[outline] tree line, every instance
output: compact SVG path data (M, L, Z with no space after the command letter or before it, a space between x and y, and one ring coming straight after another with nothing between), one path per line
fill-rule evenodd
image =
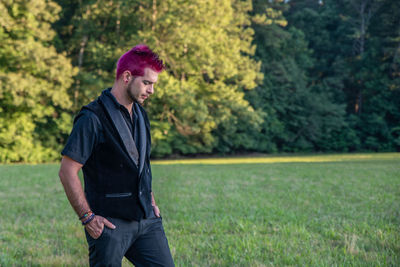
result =
M259 152L265 153L288 152L307 152L400 151L400 2L393 0L218 0L147 0L143 1L113 0L52 0L19 1L1 0L0 5L0 139L0 162L43 162L57 159L72 127L73 118L81 107L98 96L102 90L113 85L116 60L135 44L144 43L156 51L165 62L167 69L160 76L154 94L145 106L151 120L154 158L173 154Z

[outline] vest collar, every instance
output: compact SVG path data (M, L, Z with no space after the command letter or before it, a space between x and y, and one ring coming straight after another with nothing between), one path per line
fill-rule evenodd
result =
M137 167L140 162L137 162L134 156L135 154L139 154L139 160L142 156L138 152L131 133L128 127L121 114L119 104L114 97L114 101L113 99L109 89L105 89L102 93L99 98L99 102L103 105L104 109L111 119L112 125L113 123L123 143L130 158Z
M144 118L138 103L135 102L134 105L135 110L138 117L139 137L139 176L143 170L145 160L146 156L146 147L147 141L146 128Z

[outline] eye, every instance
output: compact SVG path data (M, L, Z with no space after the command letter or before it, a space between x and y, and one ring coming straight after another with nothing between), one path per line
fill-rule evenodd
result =
M146 85L149 85L151 83L148 81L144 81L142 82Z

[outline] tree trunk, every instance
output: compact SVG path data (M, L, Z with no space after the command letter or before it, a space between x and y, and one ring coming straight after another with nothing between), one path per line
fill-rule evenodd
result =
M86 45L88 40L88 36L86 35L84 35L80 44L80 48L78 58L78 69L80 73L83 64L83 60L85 48ZM77 81L75 88L74 95L74 108L77 109L80 87L80 81L78 78Z
M353 0L352 3L353 6L356 10L359 15L359 21L355 23L359 25L359 34L358 38L354 41L353 50L354 55L361 60L363 57L365 49L365 44L367 31L369 24L370 20L375 12L378 10L378 4L376 0L361 0L358 5L357 0ZM358 91L356 94L355 105L354 109L356 114L361 114L362 109L363 93L363 83L362 80L359 84Z
M155 0L153 0L152 11L153 9L152 20L152 30L154 33L155 29L157 16L157 1Z

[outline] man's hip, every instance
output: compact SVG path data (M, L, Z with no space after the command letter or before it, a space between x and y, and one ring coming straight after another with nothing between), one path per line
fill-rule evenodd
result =
M112 229L105 227L102 233L98 239L94 239L85 231L86 236L89 248L89 258L90 266L121 266L122 259L124 256L136 266L174 266L174 264L162 223L162 217L155 217L138 221L130 221L108 217L106 218L117 227Z

